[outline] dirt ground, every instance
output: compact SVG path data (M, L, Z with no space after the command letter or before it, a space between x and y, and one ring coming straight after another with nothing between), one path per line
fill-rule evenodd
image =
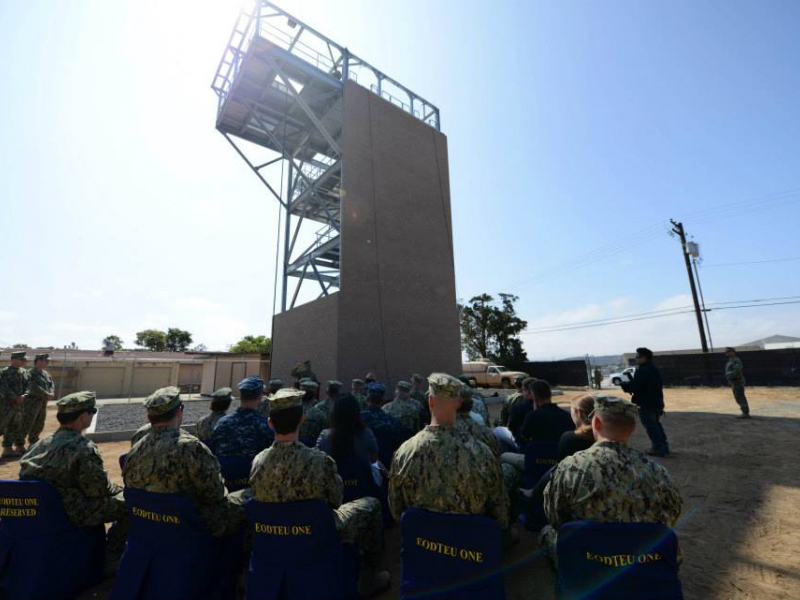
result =
M664 424L675 456L662 460L678 484L684 498L684 515L677 531L684 556L681 575L687 600L743 600L756 599L787 600L800 598L800 472L796 462L800 448L800 388L752 388L747 391L754 418L748 421L733 418L739 412L728 389L666 389L667 414ZM554 575L546 560L540 556L534 536L522 530L520 544L505 555L506 587L508 600L552 600ZM397 598L400 574L399 527L387 532L384 559L395 586L381 598ZM122 483L117 458L130 447L126 441L99 445L112 480ZM17 478L17 460L0 464L0 478ZM107 580L83 598L106 598L111 582ZM648 441L638 427L632 444L645 450ZM563 404L582 391L569 389L557 402ZM52 407L48 413L47 432L57 427ZM493 416L499 413L499 405L491 405Z

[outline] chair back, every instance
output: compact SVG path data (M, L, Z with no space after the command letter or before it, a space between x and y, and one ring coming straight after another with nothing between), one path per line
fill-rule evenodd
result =
M166 598L187 600L209 597L215 568L216 547L207 528L197 512L194 503L189 497L176 494L164 494L126 488L125 497L130 516L130 532L110 596L111 600L137 600Z
M244 457L217 457L220 465L222 474L225 481L225 485L229 492L234 492L250 487L249 479L252 463L252 459Z
M678 546L676 534L669 528L660 524L642 523L604 523L575 521L565 524L559 529L557 546L558 564L558 575L557 586L559 600L682 600L683 596L678 573Z
M526 443L523 449L525 460L524 478L523 487L528 489L533 488L546 473L558 463L558 442L540 441Z
M327 600L335 600L343 598L345 586L343 576L354 580L356 576L355 570L343 568L343 551L335 526L332 510L320 500L280 503L265 503L252 500L245 505L253 541L246 595L246 600L290 600L312 598Z
M43 481L0 481L0 596L20 600L72 598L102 580L105 558L105 531L102 525L80 528L70 523L57 490Z
M128 453L125 453L120 455L118 461L120 469L123 469L126 463L128 455Z
M343 483L344 488L343 501L345 503L364 497L380 497L379 489L373 478L371 465L364 461L353 458L349 460L337 461L337 469Z
M501 565L502 540L500 527L496 521L486 516L442 514L413 508L405 511L402 516L401 562L402 566L401 597L434 598L445 600L502 600L505 596Z

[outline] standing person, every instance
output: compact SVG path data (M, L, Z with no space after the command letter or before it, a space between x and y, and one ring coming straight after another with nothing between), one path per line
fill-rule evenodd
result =
M299 382L305 379L310 379L317 382L317 378L311 368L311 360L306 360L301 363L298 363L291 372L291 375Z
M1 458L13 458L21 456L25 453L24 406L30 383L30 376L25 367L27 360L27 355L25 351L16 351L11 353L11 364L0 372L0 432L3 436L2 445L3 449Z
M745 394L745 379L743 373L743 364L741 360L737 355L735 348L727 346L726 351L728 358L725 368L725 377L732 389L735 400L741 411L739 418L746 419L750 418L750 413L748 401Z
M343 504L343 484L333 459L317 449L304 446L298 439L299 428L304 416L302 405L302 393L296 390L284 389L272 396L269 423L277 435L273 446L261 452L254 460L250 480L251 488L249 492L257 501L271 503L294 502L308 500L322 500L332 509L336 528L342 541L351 544L357 541L362 555L358 586L359 597L367 598L386 590L390 585L390 573L378 569L382 540L381 503L375 498L367 497Z
M411 432L412 435L418 432L422 427L422 407L416 400L410 397L411 383L404 381L399 381L396 386L394 399L382 406L382 410L396 418L407 431Z
M367 405L366 399L365 388L366 385L364 380L359 378L354 378L351 382L351 393L357 400L362 411L366 409Z
M84 437L83 432L89 427L96 412L96 397L94 392L83 391L68 395L58 401L56 416L60 426L57 430L32 446L20 461L19 479L44 481L59 491L64 509L72 525L79 527L89 527L117 521L120 525L109 530L109 549L116 552L123 548L127 526L127 511L122 493L122 488L109 480L100 452L94 442Z
M601 372L599 368L595 368L594 371L594 378L595 386L598 390L602 389L602 381L603 377Z
M35 356L33 369L30 370L30 388L23 406L24 418L24 429L28 439L29 447L37 442L44 426L48 401L55 399L55 386L52 378L45 368L49 365L50 354L40 354Z
M240 406L232 413L221 418L212 430L210 447L217 457L241 457L250 459L273 443L274 434L265 418L259 414L257 410L265 389L265 384L261 376L253 375L242 380L238 385L240 396Z
M278 390L282 389L284 385L282 379L271 379L268 383L268 395L261 400L257 410L261 416L268 420L269 414L270 402L268 396L274 395Z
M151 426L150 432L134 445L128 454L122 473L126 487L154 493L188 495L193 501L201 518L208 528L212 536L219 537L234 533L243 526L245 519L244 509L241 502L233 502L226 490L219 463L208 447L192 435L180 429L183 419L183 405L178 388L170 386L156 391L147 398L144 403Z
M208 445L211 440L213 430L219 420L225 416L233 400L232 389L228 387L224 387L217 390L213 393L210 405L210 413L199 419L196 426L196 437L204 443Z
M663 385L661 375L658 369L653 363L653 352L644 346L636 349L636 361L638 365L632 380L621 384L623 390L632 395L632 402L639 407L639 418L646 431L651 443L651 448L646 453L652 456L665 457L670 451L666 434L659 420L664 413Z
M504 400L499 421L499 425L507 428L511 412L516 403L523 400L522 384L526 377L520 373L515 376L514 380L515 392L507 396Z
M392 456L402 442L409 438L413 433L405 429L397 419L383 410L385 390L385 385L378 382L370 383L367 401L367 409L361 413L366 426L372 430L378 442L380 455L383 463L388 465Z
M392 462L389 487L389 506L394 518L399 522L406 508L419 508L435 512L450 514L483 515L496 519L503 531L509 528L509 500L505 490L500 465L492 451L484 444L464 436L461 429L456 427L457 411L461 404L463 384L456 377L442 373L434 373L428 379L430 391L431 424L401 446Z

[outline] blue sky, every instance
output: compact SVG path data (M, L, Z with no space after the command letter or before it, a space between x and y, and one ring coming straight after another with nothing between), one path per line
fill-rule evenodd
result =
M712 264L800 257L800 4L792 0L687 2L461 1L285 1L279 4L438 105L449 144L458 292L462 299L481 293L513 292L520 296L519 311L533 328L630 314L691 303L678 243L666 234L666 218L680 218L703 249L702 281L707 302L800 295L800 261L721 267ZM0 286L0 346L13 343L98 348L103 335L117 332L129 345L140 328L178 326L194 332L196 341L221 350L247 333L270 333L277 206L214 128L216 97L208 87L240 5L237 1L14 0L0 4L0 61L4 91L0 116L0 230L5 252L3 282ZM524 336L528 354L536 358L623 352L642 344L664 349L699 345L691 314L615 326ZM714 344L738 344L775 333L800 335L800 305L710 313Z

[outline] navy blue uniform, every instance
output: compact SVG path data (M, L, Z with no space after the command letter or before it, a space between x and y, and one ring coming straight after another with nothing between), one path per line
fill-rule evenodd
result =
M217 456L254 458L258 453L272 445L275 436L266 419L255 409L238 407L236 411L220 419L214 428L211 436L210 447Z

